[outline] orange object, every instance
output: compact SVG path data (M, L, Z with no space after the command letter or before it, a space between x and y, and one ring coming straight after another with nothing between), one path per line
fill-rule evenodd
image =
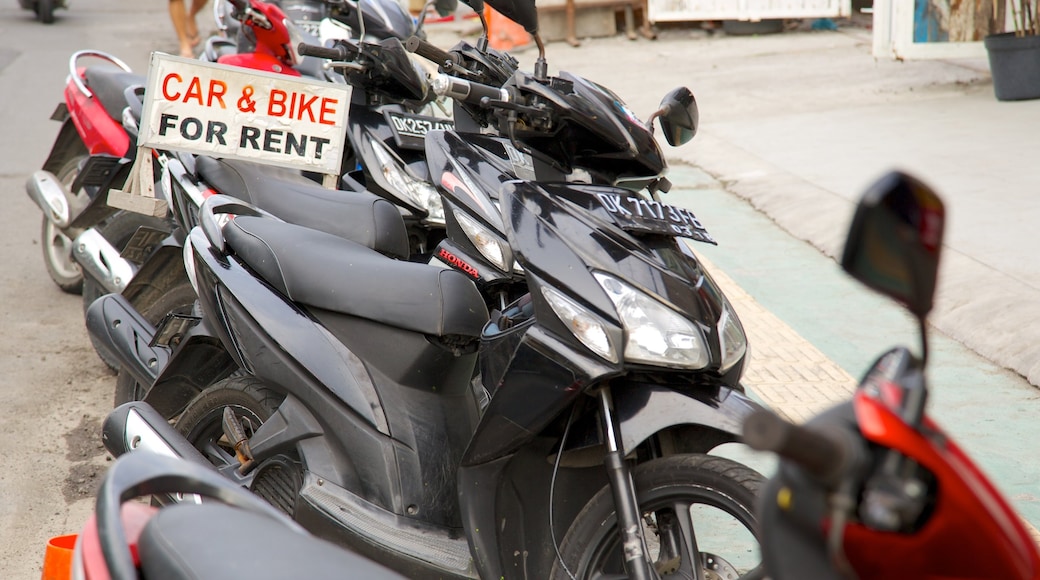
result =
M509 51L525 48L533 42L532 36L520 25L510 20L501 14L495 11L485 4L485 18L488 23L488 29L489 45L496 50Z
M53 537L47 542L41 580L69 580L71 576L73 555L77 534L72 534Z

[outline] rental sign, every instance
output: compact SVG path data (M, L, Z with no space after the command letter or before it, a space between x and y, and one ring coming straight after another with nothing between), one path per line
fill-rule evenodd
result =
M153 52L148 76L139 146L234 158L328 174L338 174L344 149L346 114L350 94L345 86L177 57Z

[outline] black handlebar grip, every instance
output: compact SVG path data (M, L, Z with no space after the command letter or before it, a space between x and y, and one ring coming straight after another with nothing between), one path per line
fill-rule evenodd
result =
M325 59L341 61L348 59L349 54L346 48L340 44L329 48L327 47L309 44L301 42L298 46L298 51L301 56L312 56Z
M405 47L407 50L425 58L436 64L441 65L447 62L451 62L455 64L461 64L458 55L447 52L432 44L416 36L410 36L405 43Z
M790 423L767 410L757 410L745 418L743 425L743 440L751 448L762 451L770 451L798 465L815 478L828 485L836 485L849 470L858 457L857 450L850 433L841 428L810 428Z

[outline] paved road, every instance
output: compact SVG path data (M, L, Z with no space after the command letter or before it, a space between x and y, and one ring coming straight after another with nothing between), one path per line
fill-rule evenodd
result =
M121 57L137 70L145 71L151 49L175 50L176 46L163 0L72 2L72 10L58 12L58 22L48 27L35 22L31 12L18 9L15 1L4 2L0 12L0 187L7 204L0 213L0 401L0 557L0 578L38 578L46 538L78 530L91 510L92 495L106 463L98 434L101 419L110 407L114 379L92 351L84 329L80 298L61 293L46 275L38 242L41 214L25 194L24 183L29 174L42 165L59 127L48 119L61 97L71 52L87 48L102 49Z

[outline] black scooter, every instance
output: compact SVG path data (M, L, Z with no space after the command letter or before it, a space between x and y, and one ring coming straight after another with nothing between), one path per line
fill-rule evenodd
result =
M720 443L737 440L739 423L758 405L722 380L744 362L726 354L733 328L696 326L694 313L725 310L724 299L685 246L669 236L635 233L598 201L604 188L547 186L520 181L506 185L501 197L503 224L533 291L487 322L482 296L462 273L389 259L347 240L276 220L231 198L216 196L204 203L200 227L191 231L189 259L204 313L242 374L225 379L196 396L177 422L187 441L142 402L123 405L105 423L106 446L118 455L138 445L174 453L189 443L202 450L221 472L283 508L310 531L383 561L412 577L586 577L599 573L627 573L635 577L689 577L706 569L758 578L757 562L739 563L729 555L698 549L712 533L689 510L711 506L733 518L753 544L755 521L751 510L761 476L743 466L705 453ZM477 360L491 403L481 415L469 384ZM656 539L654 553L642 551L646 535ZM222 228L224 212L237 216ZM732 554L755 553L751 544Z

